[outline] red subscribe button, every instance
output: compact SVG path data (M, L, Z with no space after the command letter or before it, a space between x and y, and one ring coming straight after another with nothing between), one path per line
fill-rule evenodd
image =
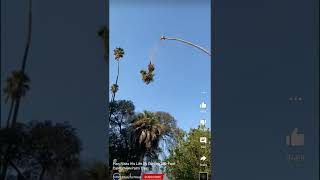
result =
M165 175L161 174L144 174L142 180L163 180L163 176Z

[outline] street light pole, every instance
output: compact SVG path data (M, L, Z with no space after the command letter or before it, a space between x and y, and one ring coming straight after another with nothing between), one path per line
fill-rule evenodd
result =
M173 40L181 42L192 46L198 49L199 49L204 52L211 57L211 53L209 51L202 47L194 44L188 41L186 41L181 39L175 38L173 38L162 36L161 35L160 40Z

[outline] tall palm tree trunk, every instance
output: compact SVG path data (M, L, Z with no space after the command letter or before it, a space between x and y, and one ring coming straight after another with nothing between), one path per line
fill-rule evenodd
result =
M144 159L144 154L146 153L142 152L141 153L139 156L139 162L142 163L143 163ZM135 171L134 174L134 175L139 176L140 176L142 172L141 167L142 167L141 165L140 169Z
M13 102L15 102L14 99L11 99L10 107L8 116L6 126L8 129L10 126L10 120L12 116L13 108L15 103Z
M118 83L120 68L120 61L118 61L117 68L117 73L115 85L119 86L118 85ZM116 101L115 100L116 92L114 92L112 96L112 102Z
M25 71L25 70L27 62L27 58L28 58L31 41L32 29L32 0L29 0L29 4L28 23L28 31L26 44L24 53L23 57L21 70L23 74ZM18 114L20 105L21 97L20 95L16 100L16 102L14 108L14 112L12 120L12 122L11 126L14 127L17 121ZM22 84L21 80L19 83L19 87L21 88Z
M0 180L5 180L6 176L9 163L9 161L7 155L4 157L4 160L2 168L0 174L1 172L0 176Z
M46 169L43 167L40 174L39 179L39 180L43 180Z
M19 110L21 99L21 97L18 97L16 100L14 107L13 115L11 124L11 128L14 128L16 124Z
M118 61L117 72L116 80L115 85L118 86L118 82L120 70L120 61ZM112 97L111 103L112 102L116 101L115 100L115 97L117 92L113 92ZM111 110L109 113L109 121L111 121L111 117L113 112Z
M21 68L22 72L24 72L26 67L27 60L28 54L29 56L29 51L31 42L32 28L32 0L29 0L29 11L28 16L29 14L28 19L28 32L26 44L23 58L22 66Z
M25 177L24 176L17 166L11 161L9 163L16 171L18 175L18 179L21 180L25 180Z
M25 71L28 56L31 42L32 26L32 0L29 0L28 17L28 31L26 44L24 53L23 57L22 62L21 72L24 73ZM9 151L11 148L12 144L9 144L9 146L5 154L5 158L6 157L4 161L3 169L0 176L0 180L5 180L8 167L10 160L7 155L8 155ZM18 114L20 105L21 97L22 96L18 96L15 103L14 108L11 126L11 128L14 128L17 121ZM23 82L20 81L18 87L21 88Z

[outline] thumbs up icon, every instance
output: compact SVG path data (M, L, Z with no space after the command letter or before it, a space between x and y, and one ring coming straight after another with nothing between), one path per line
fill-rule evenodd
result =
M207 105L205 102L202 102L200 105L200 109L206 109Z
M206 120L205 119L201 119L200 122L200 126L203 127L206 125Z
M287 146L304 146L304 134L299 134L298 132L298 128L295 128L291 134L286 136L286 142Z

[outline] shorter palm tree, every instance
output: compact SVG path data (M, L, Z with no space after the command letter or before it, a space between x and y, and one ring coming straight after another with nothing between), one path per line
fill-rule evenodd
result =
M159 146L160 140L161 140L171 131L170 127L162 123L161 122L159 118L155 113L147 111L142 112L144 113L140 113L136 115L133 119L131 123L131 125L132 135L131 133L133 143L136 147L134 148L139 150L139 151L135 153L139 153L139 161L142 162L144 157L146 154L155 155L155 153L159 151Z
M11 75L11 76L6 79L6 85L4 89L3 88L4 93L6 96L5 101L6 103L11 99L10 107L7 122L7 127L9 127L11 117L15 100L26 95L27 92L30 88L29 84L30 80L30 79L26 74L21 71L13 71Z
M114 94L118 91L119 87L117 84L113 84L111 87L111 92Z
M6 98L5 101L7 102L9 99L10 98L14 99L20 96L21 97L26 95L26 93L30 88L30 86L28 84L30 81L29 77L24 73L20 71L13 71L11 76L6 80L6 86L4 89L4 93L6 94ZM19 87L20 81L21 83L21 87Z

